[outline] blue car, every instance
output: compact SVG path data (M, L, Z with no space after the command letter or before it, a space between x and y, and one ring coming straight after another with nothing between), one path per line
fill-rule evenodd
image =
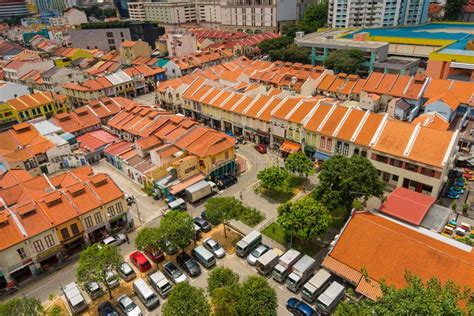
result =
M448 198L453 199L458 199L460 196L459 192L458 192L454 190L450 190L447 195Z
M287 302L286 307L288 311L294 315L301 316L314 316L318 315L316 311L303 301L296 298L290 298Z

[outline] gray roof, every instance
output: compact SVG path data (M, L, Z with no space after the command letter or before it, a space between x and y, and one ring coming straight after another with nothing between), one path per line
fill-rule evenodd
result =
M27 86L15 83L10 82L0 81L0 103L2 103L5 101L19 97L30 93L30 92Z
M32 123L39 133L44 136L44 135L55 134L61 132L62 132L62 128L56 125L51 122L46 120L41 120L43 121L33 122Z

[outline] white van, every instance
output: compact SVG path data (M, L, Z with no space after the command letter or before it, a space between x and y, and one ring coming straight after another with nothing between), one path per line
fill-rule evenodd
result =
M72 282L63 287L62 290L73 313L78 313L86 309L87 308L87 304L76 283Z
M205 267L209 269L210 268L216 264L216 259L214 255L205 248L202 246L198 246L192 250L192 256L200 263Z
M238 242L236 245L236 254L241 257L244 257L248 255L262 240L262 236L260 232L253 230L255 231L252 231Z
M151 285L158 293L160 295L164 298L166 298L171 290L172 289L172 285L171 283L165 276L161 271L155 271L148 274L148 280Z
M334 281L318 298L316 304L317 310L322 314L330 314L334 308L344 295L345 291L345 287L338 282Z
M145 306L147 309L151 310L159 306L159 300L157 295L156 294L147 284L142 278L138 278L133 284L134 292Z

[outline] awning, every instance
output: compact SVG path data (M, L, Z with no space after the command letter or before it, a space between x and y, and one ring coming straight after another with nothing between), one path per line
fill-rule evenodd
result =
M199 173L199 174L193 176L184 181L177 184L171 187L169 191L171 193L170 194L174 195L184 190L188 187L204 179L204 177L203 175Z
M379 283L372 279L368 278L367 280L363 277L362 277L355 291L365 296L374 301L378 299L383 296L383 295L380 283Z
M285 140L281 146L280 147L280 151L284 151L288 153L292 153L297 152L300 150L301 146L300 144L295 143Z
M325 161L331 158L332 157L328 154L318 151L317 151L313 154L313 158L316 158L314 159Z
M333 258L329 256L326 256L321 265L323 267L334 274L342 278L351 284L355 286L359 284L360 280L362 277L362 273Z

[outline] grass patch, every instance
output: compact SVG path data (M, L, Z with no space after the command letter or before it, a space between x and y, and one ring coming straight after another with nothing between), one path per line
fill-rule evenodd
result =
M287 246L289 242L287 239L286 235L277 222L274 222L267 227L261 232L265 235L279 243L284 246ZM321 246L319 244L316 239L311 240L304 243L301 241L294 238L293 240L293 244L291 248L293 248L301 252L310 256L314 256L318 252L321 250Z
M247 225L251 227L253 227L260 223L265 217L263 213L254 208L251 208L245 207L244 211L240 214L239 219L242 222Z
M274 222L273 222L262 231L262 233L270 238L283 245L287 244L285 233L283 231L280 227L278 223Z
M289 175L288 179L284 182L282 186L275 188L269 189L271 188L266 188L259 186L256 190L257 193L264 195L280 203L284 203L288 201L293 198L302 186L304 179L294 175Z

